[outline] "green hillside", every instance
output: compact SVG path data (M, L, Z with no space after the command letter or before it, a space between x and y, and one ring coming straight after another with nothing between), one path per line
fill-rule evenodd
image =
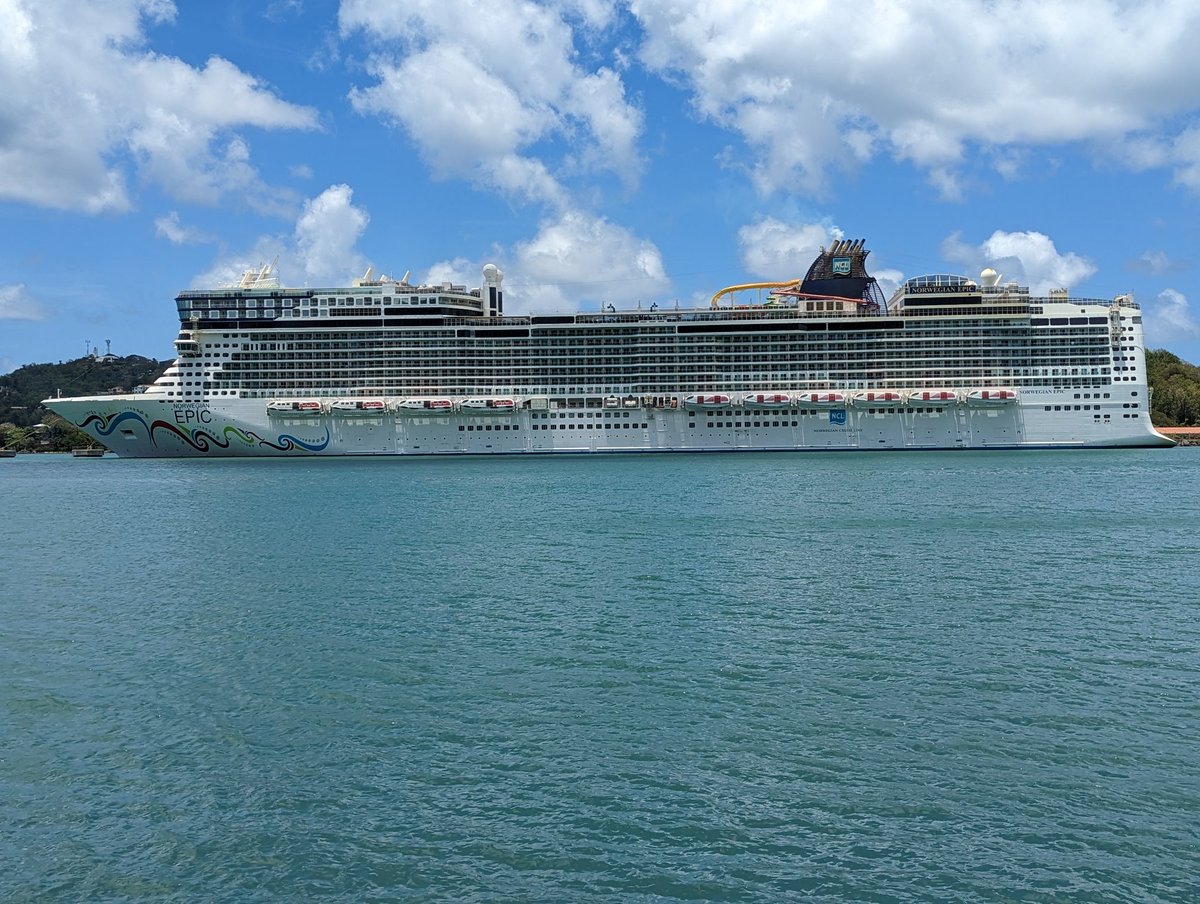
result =
M1162 349L1147 352L1147 372L1152 391L1152 420L1155 425L1164 427L1177 426L1200 426L1200 367L1185 362L1170 352Z
M57 451L91 443L89 438L41 406L41 401L57 395L72 396L131 391L136 386L152 383L170 363L133 355L125 357L94 358L90 356L59 364L38 364L25 366L0 378L0 445L31 450ZM50 430L31 430L37 424L50 425Z

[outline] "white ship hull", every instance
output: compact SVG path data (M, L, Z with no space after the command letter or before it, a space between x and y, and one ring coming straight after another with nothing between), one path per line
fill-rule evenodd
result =
M137 395L52 400L50 407L122 457L239 457L773 451L904 450L1171 446L1174 442L1156 432L1144 414L1135 417L1116 399L1080 412L1069 391L1029 393L1034 400L992 409L958 404L937 408L901 406L891 409L861 410L854 407L761 411L735 406L703 412L643 406L613 410L600 407L547 409L523 407L509 415L456 410L448 415L421 417L391 409L375 416L341 417L335 413L291 418L268 415L263 401L242 399L176 402Z

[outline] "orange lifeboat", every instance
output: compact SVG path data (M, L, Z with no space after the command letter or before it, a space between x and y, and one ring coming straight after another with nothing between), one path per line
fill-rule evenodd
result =
M999 407L1014 404L1019 396L1015 390L1002 388L971 389L966 396L966 401L969 406L976 407Z
M831 408L845 406L848 398L844 392L836 391L811 391L797 394L796 399L797 403L805 407L820 408Z
M724 394L693 394L685 397L683 401L683 408L690 410L703 410L727 407L731 404L731 396Z

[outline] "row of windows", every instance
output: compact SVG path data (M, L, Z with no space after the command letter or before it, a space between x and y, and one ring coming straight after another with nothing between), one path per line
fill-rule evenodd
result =
M477 305L479 300L476 296L402 295L397 297L389 295L370 294L362 296L296 297L282 297L270 296L181 298L177 300L177 310L185 311L215 309L224 310L255 310L260 308L327 307L347 307L389 305L395 304L406 305L460 304Z
M1069 411L1073 410L1077 411L1100 410L1102 406L1085 404L1081 405L1044 405L1044 411ZM1123 403L1121 408L1130 409L1138 409L1139 403ZM1122 414L1123 417L1136 417L1137 415Z
M1108 331L1103 329L1031 330L1021 325L986 324L972 325L923 322L903 329L874 331L868 336L859 331L785 332L774 334L716 333L678 334L670 330L625 330L617 332L610 327L599 329L548 330L534 327L529 337L493 337L484 332L462 336L450 325L425 329L339 329L336 323L324 324L297 332L293 330L222 334L222 338L248 339L260 343L309 344L316 343L353 342L374 345L391 340L407 343L417 339L435 340L441 344L458 345L464 341L509 344L533 342L552 347L599 347L607 349L638 345L653 347L676 344L688 346L709 344L720 345L838 344L853 343L873 345L934 341L939 342L985 339L991 342L1029 342L1059 344L1077 342L1091 344L1108 341ZM180 326L185 330L191 327L186 321Z
M645 422L608 422L598 421L593 423L533 424L532 429L552 430L585 429L639 429L647 429L649 425Z
M594 417L613 418L631 418L631 411L606 411L604 412L581 412L577 414L573 412L553 413L555 412L535 412L531 415L533 419L553 419L558 418L569 419L577 417L590 419Z
M569 382L565 380L542 384L450 383L431 380L398 382L366 381L351 385L345 378L325 381L300 376L294 379L277 381L249 381L238 385L239 389L167 389L177 384L170 381L161 382L151 391L171 397L212 397L273 398L283 395L308 395L326 398L338 398L366 392L392 396L451 394L465 396L495 393L544 396L563 392L585 394L677 392L679 387L668 382L615 384ZM1089 377L1081 375L1072 377L1012 378L1005 381L1017 387L1032 385L1059 390L1098 387L1123 380L1133 381L1135 377ZM821 390L830 388L830 381L790 381L753 386L761 390ZM841 389L905 388L904 381L866 382L856 378L834 381ZM731 381L693 383L688 389L701 392L742 391L747 383ZM962 388L974 386L974 381L958 378L950 380L943 375L931 374L930 380L937 378L940 385Z
M381 334L261 335L249 346L251 351L287 350L291 349L384 350L438 349L467 352L474 350L498 351L510 350L524 354L534 351L576 353L610 356L633 353L658 354L677 348L690 354L708 348L714 353L777 353L793 350L834 351L858 350L906 351L930 346L957 349L984 348L1016 349L1027 348L1108 348L1107 337L1008 337L985 333L979 336L933 333L928 336L816 336L808 334L774 337L709 336L648 339L607 339L583 337L560 340L533 338L456 338L452 335L426 334L421 330L394 336Z

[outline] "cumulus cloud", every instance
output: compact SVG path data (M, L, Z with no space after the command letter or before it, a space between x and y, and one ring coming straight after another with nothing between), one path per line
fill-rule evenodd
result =
M352 278L362 276L368 265L366 258L356 247L369 222L368 212L352 203L353 192L349 186L341 184L330 187L316 197L306 201L291 236L263 235L248 250L225 255L191 281L193 286L207 288L236 283L246 270L255 269L278 258L278 272L282 283L293 285L300 283L319 286L346 285Z
M211 203L232 192L243 192L260 184L245 141L234 130L243 127L305 129L316 127L316 112L281 100L263 84L224 59L212 57L200 69L147 49L143 24L171 22L176 11L170 0L114 0L101 4L82 4L65 0L10 0L0 6L0 137L0 198L50 207L95 213L128 210L132 205L128 185L131 172L181 199Z
M1137 138L1145 158L1175 166L1178 181L1200 187L1200 131L1187 120L1200 108L1193 87L1200 78L1200 55L1193 53L1200 31L1193 0L1166 0L1155 4L1113 3L1108 0L966 0L948 5L940 0L909 0L859 5L795 3L784 0L724 0L720 3L682 4L667 0L631 0L630 9L645 31L640 56L648 67L688 86L697 114L739 133L752 150L747 165L763 193L796 188L819 194L828 189L830 173L881 152L924 168L942 195L953 199L964 190L956 172L973 149L1015 150L1082 141L1111 149ZM1011 178L1015 157L1005 152L998 172ZM1081 40L1080 23L1086 23L1087 40Z
M791 225L772 217L764 217L738 229L738 240L742 263L748 273L766 279L787 279L802 276L821 249L844 237L840 229L818 224Z
M942 254L949 261L961 264L967 275L975 276L986 266L997 270L1005 281L1015 281L1030 288L1033 294L1044 295L1051 289L1073 287L1091 277L1098 269L1092 262L1074 253L1060 253L1051 238L1039 232L1006 232L998 230L980 245L972 246L963 242L957 233L943 242Z
M660 250L651 242L598 216L572 210L542 222L535 236L510 248L494 247L480 260L458 257L437 262L410 280L415 283L480 285L482 267L487 263L499 264L505 275L506 313L568 311L611 303L623 308L662 302L672 286L664 271ZM224 255L191 281L194 288L235 284L246 270L256 269L278 257L278 276L283 284L342 285L364 273L369 263L356 246L370 220L365 210L352 204L352 191L347 185L334 185L306 203L291 235L264 235L245 251Z
M432 285L440 285L446 283L471 286L478 285L481 281L482 266L493 261L482 262L472 261L463 257L456 258L437 262L427 269L418 281L423 284Z
M421 276L422 281L433 283L450 282L474 286L480 283L482 267L489 262L499 265L504 275L505 313L569 312L611 304L621 308L664 303L672 285L665 273L659 248L609 220L573 209L542 222L535 236L510 248L493 247L485 258L474 260L462 257L437 262Z
M613 14L611 4L590 0L565 7L533 2L492 6L485 17L471 0L419 0L399 6L386 0L343 0L338 19L344 36L362 31L380 48L367 65L375 84L351 91L351 103L360 113L378 116L406 131L439 178L464 178L517 199L567 206L567 196L561 184L564 172L609 170L634 185L643 166L636 146L643 124L642 112L627 100L620 76L608 66L587 71L576 64L577 48L567 13L591 27L607 26ZM555 146L566 143L572 149L555 165L547 163Z
M1133 134L1118 136L1104 150L1122 164L1137 172L1157 168L1167 168L1171 170L1176 184L1194 192L1200 192L1200 126L1189 126L1174 134L1165 131L1153 132L1144 131Z
M341 184L330 187L317 197L305 202L304 209L295 226L294 241L297 257L303 265L305 276L313 283L335 284L363 274L366 268L366 259L356 250L355 245L366 229L369 217L365 209L352 205L352 190L348 185Z
M40 302L29 294L25 285L20 283L0 286L0 320L6 319L15 320L40 320L45 317L45 313Z
M1149 304L1144 306L1146 345L1150 347L1159 347L1168 343L1200 338L1200 325L1192 311L1188 299L1182 293L1173 289L1165 289Z
M196 275L191 281L191 288L206 289L236 285L246 271L258 269L277 260L279 264L278 272L282 283L286 285L294 285L301 281L294 276L295 272L302 269L302 264L294 266L289 256L291 248L286 237L278 235L265 235L259 237L250 249L222 255L206 270Z
M517 245L509 274L514 284L513 298L516 310L574 310L595 303L629 307L641 302L647 305L661 301L670 288L659 249L651 241L639 238L630 231L603 218L576 211L570 211L557 218L543 222L534 238Z

